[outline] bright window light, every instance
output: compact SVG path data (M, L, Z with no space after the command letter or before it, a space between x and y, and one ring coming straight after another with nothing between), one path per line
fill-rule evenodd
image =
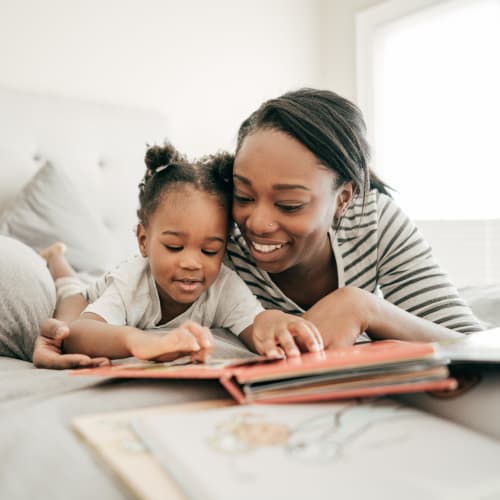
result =
M404 210L415 219L479 219L500 217L500 0L459 0L445 3L381 26L376 30L373 56L374 96L373 116L374 166L384 179L397 190L395 198Z

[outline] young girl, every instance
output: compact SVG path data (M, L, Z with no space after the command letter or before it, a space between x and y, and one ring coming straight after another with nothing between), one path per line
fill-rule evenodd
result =
M155 146L148 149L145 160L147 168L144 178L140 185L137 236L140 255L128 260L85 291L84 295L79 294L79 281L64 256L64 247L59 243L42 252L55 281L60 299L55 316L68 321L75 318L85 303L89 303L82 315L70 323L71 334L64 340L64 352L69 353L82 353L94 358L120 358L133 355L141 359L168 360L189 352L195 360L204 360L213 347L213 339L208 327L223 327L250 341L256 352L279 356L279 349L269 353L269 343L287 346L296 342L305 350L316 351L322 348L321 338L316 328L306 320L277 311L265 311L241 279L222 263L228 235L231 206L231 186L223 178L223 172L234 159L228 154L214 155L193 163L189 162L169 144L162 147ZM297 348L291 354L300 354ZM157 329L154 333L143 330Z

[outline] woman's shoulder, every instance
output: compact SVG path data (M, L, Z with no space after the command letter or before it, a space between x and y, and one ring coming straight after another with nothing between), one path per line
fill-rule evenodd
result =
M404 213L392 197L376 190L371 190L364 196L360 194L354 197L341 220L339 229L348 232L356 231L363 235L367 231L375 231L379 226L384 224L384 220L389 213L391 217L397 216L404 217Z

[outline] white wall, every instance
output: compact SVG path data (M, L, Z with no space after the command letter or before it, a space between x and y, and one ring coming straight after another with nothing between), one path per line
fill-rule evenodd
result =
M188 155L198 155L233 146L238 124L263 100L300 86L321 86L320 39L318 35L321 17L320 0L159 0L0 0L0 85L163 111L169 118L169 138Z
M356 102L357 98L356 91L356 46L355 17L357 12L384 2L384 0L323 0L322 5L323 13L322 17L323 23L322 29L323 35L323 60L325 72L322 76L327 87Z

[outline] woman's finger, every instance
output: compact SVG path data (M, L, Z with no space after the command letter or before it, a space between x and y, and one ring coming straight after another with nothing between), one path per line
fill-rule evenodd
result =
M283 357L283 353L281 349L277 346L277 342L274 336L265 336L267 337L255 339L255 345L256 351L260 354L273 359L278 359Z
M306 320L298 320L288 325L289 330L295 338L297 342L300 346L302 351L318 352L324 349L323 340L317 328L310 322Z
M300 356L300 351L291 333L288 328L280 328L277 332L276 337L278 341L286 356Z

